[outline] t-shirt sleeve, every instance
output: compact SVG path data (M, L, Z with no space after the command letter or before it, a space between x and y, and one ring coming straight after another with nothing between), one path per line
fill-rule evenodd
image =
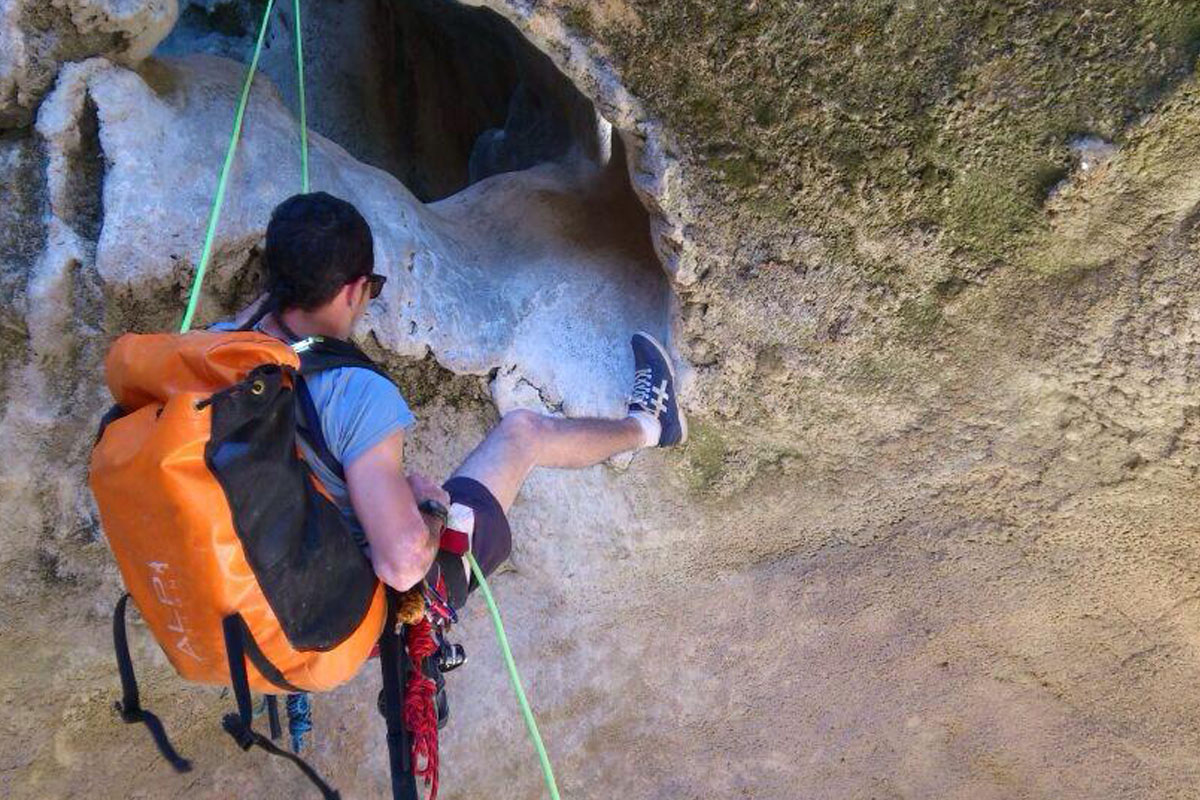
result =
M328 408L334 413L323 414L323 427L330 449L344 467L348 467L354 460L397 431L408 427L415 421L415 417L397 387L384 377L366 369L351 368L340 370Z

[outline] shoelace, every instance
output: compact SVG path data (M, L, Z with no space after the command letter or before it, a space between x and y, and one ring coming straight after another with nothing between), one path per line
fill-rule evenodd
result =
M630 400L630 404L640 406L650 411L650 406L652 390L652 370L649 368L646 368L635 371L635 378Z

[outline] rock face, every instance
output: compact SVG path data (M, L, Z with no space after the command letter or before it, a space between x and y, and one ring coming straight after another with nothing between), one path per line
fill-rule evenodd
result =
M315 96L312 185L355 201L372 224L387 288L363 328L363 343L393 369L420 417L406 456L430 475L448 472L504 410L521 405L566 414L619 414L629 366L623 340L637 327L668 335L684 369L693 436L688 447L576 473L536 473L513 512L516 553L494 584L564 792L567 797L1173 798L1197 796L1200 723L1187 700L1196 685L1200 554L1193 503L1197 458L1200 86L1193 74L1199 18L1189 4L963 4L957 9L866 3L479 3L492 11L424 0L396 3L305 4ZM0 160L0 497L7 525L0 531L0 685L5 702L0 787L3 796L295 796L308 790L295 774L234 750L216 724L229 698L180 683L144 633L133 635L146 698L197 768L183 780L157 760L143 731L118 725L106 614L120 587L83 482L96 417L107 404L99 363L113 335L175 326L193 270L240 79L252 3L190 2L160 55L141 61L177 15L173 4L76 2L3 5ZM256 85L201 310L214 320L253 295L261 237L270 209L299 186L287 9L282 9ZM541 784L481 608L470 608L462 627L472 662L450 678L452 721L443 738L443 797L541 797ZM373 709L378 677L371 671L316 702L315 764L349 797L387 796L382 725ZM474 91L482 68L513 73Z
M122 62L135 63L149 55L175 24L178 12L176 0L7 0L0 8L0 128L19 127L29 124L33 110L53 82L60 64L94 55L102 54Z

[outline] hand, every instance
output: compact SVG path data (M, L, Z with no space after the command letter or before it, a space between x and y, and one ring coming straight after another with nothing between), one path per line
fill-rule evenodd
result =
M447 507L451 504L449 495L441 486L422 474L414 472L408 475L407 479L411 490L418 505L424 500L434 500Z
M423 501L432 500L447 508L450 504L449 494L439 485L435 483L425 476L418 473L411 473L407 479L417 505L420 506ZM440 537L443 524L442 518L421 513L432 535L436 537Z

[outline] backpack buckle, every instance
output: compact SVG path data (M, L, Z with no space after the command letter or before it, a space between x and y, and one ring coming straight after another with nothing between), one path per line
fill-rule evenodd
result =
M324 341L324 337L320 336L310 336L292 344L291 347L295 353L299 354L307 351L315 345Z
M255 741L253 734L250 728L242 722L240 716L233 714L226 714L222 720L222 726L227 733L231 736L243 751L248 751Z

